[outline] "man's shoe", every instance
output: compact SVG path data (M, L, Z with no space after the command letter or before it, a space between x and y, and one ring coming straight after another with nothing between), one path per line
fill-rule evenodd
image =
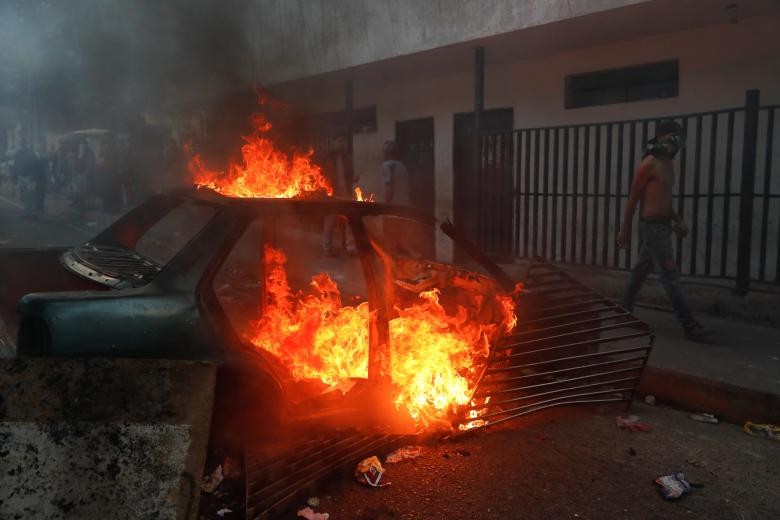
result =
M688 340L694 341L698 341L703 339L710 335L712 331L707 329L702 325L698 322L694 322L688 326L684 326L684 330L685 336Z

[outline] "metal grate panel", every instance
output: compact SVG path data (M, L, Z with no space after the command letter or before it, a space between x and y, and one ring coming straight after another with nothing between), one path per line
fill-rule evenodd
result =
M479 420L474 429L495 425L543 409L559 406L615 402L630 403L651 350L654 336L649 326L618 305L581 284L560 269L542 260L530 265L518 305L519 323L513 334L505 338L492 349L484 375L475 392L474 404L466 409L466 414L456 421L456 425Z

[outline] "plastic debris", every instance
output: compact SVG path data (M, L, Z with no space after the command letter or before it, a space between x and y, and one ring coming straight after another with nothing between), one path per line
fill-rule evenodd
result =
M210 475L204 477L202 485L202 490L208 493L213 493L224 479L223 470L222 465L218 465L215 469Z
M647 432L651 429L650 425L641 421L640 420L639 416L633 415L621 415L616 418L616 423L618 427L631 431L640 432Z
M223 508L217 511L217 515L220 517L224 517L225 513L226 514L234 512L230 509L228 508Z
M371 457L367 458L358 463L355 469L354 476L359 483L375 487L379 487L389 485L389 483L381 483L382 477L385 471L376 455Z
M311 497L307 499L307 505L311 506L313 508L317 508L320 504L320 499L317 497Z
M660 492L664 499L671 500L679 499L684 494L690 491L691 485L685 478L684 474L681 472L674 473L676 474L658 477L655 481L656 484L660 486Z
M646 397L645 395L644 401L646 404L651 405L651 406L656 404L656 399L654 395L647 395Z
M751 436L761 437L777 441L780 441L780 426L769 424L757 424L750 421L746 421L742 429Z
M398 449L388 454L385 460L386 463L395 463L399 462L403 460L412 460L418 458L422 453L422 446L405 446Z
M297 516L305 518L307 520L329 520L329 513L322 513L314 512L311 507L305 507L297 512Z
M702 413L698 414L689 414L689 418L695 421L700 422L712 424L718 424L718 420L713 414L709 413Z

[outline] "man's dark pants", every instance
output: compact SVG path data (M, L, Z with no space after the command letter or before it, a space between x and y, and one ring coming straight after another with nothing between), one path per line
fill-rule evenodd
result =
M639 235L640 243L638 260L631 270L631 276L623 297L623 304L629 311L633 311L634 303L642 285L648 276L654 269L659 275L661 283L667 294L684 329L690 329L694 326L695 322L682 294L679 281L679 274L673 254L671 237L672 233L671 221L663 219L649 219L639 221Z

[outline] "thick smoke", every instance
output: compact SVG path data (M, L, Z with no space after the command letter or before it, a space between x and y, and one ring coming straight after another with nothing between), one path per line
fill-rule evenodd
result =
M0 120L15 111L33 112L38 124L49 129L68 129L91 126L110 126L113 120L129 115L195 105L225 93L245 88L254 79L252 21L256 15L251 0L232 0L228 2L199 0L0 0L0 73L4 79L0 88Z

